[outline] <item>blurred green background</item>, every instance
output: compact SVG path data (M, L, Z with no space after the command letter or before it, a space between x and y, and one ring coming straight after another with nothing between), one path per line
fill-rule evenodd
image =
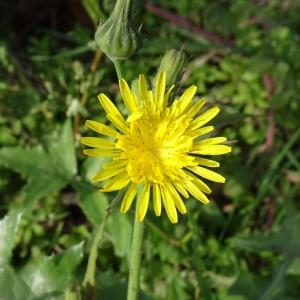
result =
M146 232L143 250L140 299L263 300L300 300L300 215L299 198L300 176L300 111L299 107L300 83L300 0L243 0L229 1L189 0L167 1L151 0L136 4L134 18L137 27L142 25L144 45L134 56L124 62L125 76L130 83L142 72L153 78L165 51L172 48L183 49L188 53L189 59L177 91L179 93L192 83L198 86L198 96L205 96L209 105L218 105L223 110L215 122L219 132L235 142L233 153L223 157L220 172L227 177L226 185L213 185L213 200L210 206L204 206L192 199L187 202L189 214L181 218L178 225L172 225L166 217L156 218L152 210L147 213ZM84 157L79 141L80 135L87 135L87 129L83 126L86 119L104 121L105 117L98 103L97 94L104 91L122 108L115 71L112 63L97 50L93 38L95 27L100 19L105 20L114 5L114 0L69 0L61 1L18 0L0 2L0 202L0 300L55 299L87 299L80 288L85 270L94 227L99 225L114 194L100 194L88 179L102 164L104 160ZM94 299L125 299L133 212L123 216L115 206L106 228L104 242L99 250L97 276L97 295Z

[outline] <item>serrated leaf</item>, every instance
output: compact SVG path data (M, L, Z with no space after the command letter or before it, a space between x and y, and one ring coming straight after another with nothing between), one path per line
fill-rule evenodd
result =
M24 176L36 177L50 175L54 172L49 167L49 163L48 158L44 151L41 147L37 147L29 149L25 149L17 147L13 148L4 148L0 150L0 163L9 168L20 173Z
M14 238L19 226L21 218L22 213L15 211L13 211L2 219L0 222L0 266L5 264L9 262L10 257L12 249L14 245Z
M70 120L67 120L63 127L59 138L50 145L47 151L40 146L29 149L17 148L4 148L0 150L0 163L20 173L24 176L29 178L29 182L25 188L26 196L25 201L23 206L24 210L28 210L41 198L50 194L54 193L62 188L70 182L77 171L77 165L73 140Z

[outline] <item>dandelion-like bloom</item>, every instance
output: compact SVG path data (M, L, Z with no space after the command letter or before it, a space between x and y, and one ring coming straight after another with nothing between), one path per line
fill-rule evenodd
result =
M150 198L153 199L153 205L156 216L161 215L162 203L172 223L176 223L178 219L177 210L183 214L187 213L183 198L189 198L189 194L206 205L209 201L206 194L210 194L211 190L201 178L223 183L226 178L207 168L214 168L219 166L218 162L202 157L209 155L221 155L231 151L231 147L221 144L228 140L224 137L200 138L215 129L211 126L204 126L220 112L217 106L199 114L199 112L205 103L204 99L193 101L196 91L196 86L191 86L177 99L169 106L168 102L172 87L165 93L166 83L166 74L163 72L158 75L153 91L148 89L144 75L139 75L139 95L135 95L130 89L125 80L120 80L119 84L121 95L129 112L129 116L126 120L117 108L105 94L99 94L99 100L107 115L107 119L113 124L115 128L90 120L86 121L86 126L102 135L111 137L110 140L92 137L83 137L80 142L94 149L84 149L85 155L100 157L111 157L112 160L104 164L101 171L91 179L95 182L108 181L100 191L107 192L119 190L127 187L121 206L121 212L126 213L131 206L139 188L137 208L137 220L142 221L146 214Z

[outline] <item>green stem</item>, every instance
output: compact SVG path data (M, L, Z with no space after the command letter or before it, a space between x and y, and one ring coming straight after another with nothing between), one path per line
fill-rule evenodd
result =
M140 265L141 261L141 250L143 237L144 227L144 223L142 222L137 221L137 217L135 216L133 232L131 251L130 257L129 276L127 299L128 300L138 300L139 286ZM137 206L136 205L136 210L137 210Z
M112 60L114 64L117 75L119 80L123 79L123 76L121 64L119 60L115 59L113 60Z
M95 278L96 264L98 251L97 251L100 245L103 238L104 232L105 227L110 214L111 214L111 208L108 208L103 219L101 224L95 229L95 233L88 259L88 262L86 272L84 277L83 286L86 287L95 287ZM111 203L111 207L113 207L120 199L122 195L122 191L121 189Z

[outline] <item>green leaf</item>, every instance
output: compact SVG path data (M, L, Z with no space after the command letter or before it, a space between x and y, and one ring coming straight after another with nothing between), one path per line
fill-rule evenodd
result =
M80 198L79 199L79 205L83 212L86 216L89 221L95 226L96 226L100 225L102 221L109 206L107 198L105 194L98 191L95 191L93 187L92 186L92 190L90 190L87 185L87 187L82 187L79 191Z
M68 118L63 127L60 135L57 141L55 141L50 145L49 150L50 157L51 162L56 174L61 176L64 178L70 178L76 174L77 170L77 164L73 139L72 132L71 120Z
M74 246L68 250L56 256L48 257L40 257L30 262L22 269L18 272L14 271L10 266L0 267L0 300L21 300L28 299L33 300L42 299L61 300L68 286L76 281L76 269L82 260L83 256L83 243Z
M0 162L7 167L16 171L20 173L24 176L38 177L41 176L48 176L52 174L52 170L49 167L49 161L47 156L44 150L40 147L33 148L29 149L25 149L17 147L12 148L4 148L0 150Z
M53 194L61 189L66 185L66 181L65 181L60 178L56 178L44 176L38 179L30 179L27 185L25 186L24 191L26 195L26 198L23 205L24 209L29 210L31 209L38 200L49 195Z
M45 297L45 299L61 299L61 295L65 292L67 286L74 282L76 278L76 270L83 257L83 243L76 245L57 256L47 257L40 257L29 263L20 271L20 278L30 287L33 299ZM50 298L46 298L47 295Z
M129 256L131 242L132 228L132 218L128 214L124 214L120 213L119 207L117 207L108 220L107 229L111 241L114 246L115 254L122 257Z
M10 257L12 249L14 245L14 238L19 226L21 218L22 213L15 211L13 211L3 218L0 222L0 266L5 264L9 262Z
M77 165L72 134L71 124L70 120L67 120L64 125L61 133L58 139L53 142L49 147L47 151L39 146L31 149L25 149L17 147L13 148L4 148L0 150L0 163L20 173L24 176L29 178L28 184L25 188L26 198L23 206L24 210L30 210L35 203L37 201L43 197L56 192L69 183L69 182L77 172Z
M105 230L107 234L108 239L112 242L116 255L123 257L128 255L130 250L132 227L129 216L120 213L119 208L119 203L117 203L108 219ZM79 204L80 207L90 222L95 226L99 226L102 222L107 210L110 206L107 194L97 191L91 184L87 183L83 183L80 185L73 185L78 191L80 195Z
M7 266L3 267L0 267L0 299L3 300L17 300L32 299L30 296L31 292L29 287L27 285L22 278L19 277L11 267Z

